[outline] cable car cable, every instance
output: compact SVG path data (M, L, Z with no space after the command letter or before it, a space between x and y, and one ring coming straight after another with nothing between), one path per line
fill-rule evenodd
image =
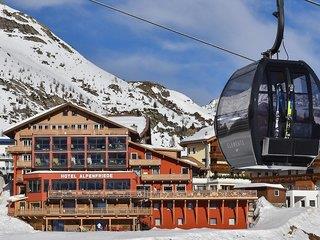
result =
M304 0L307 2L312 4L316 6L319 6L320 8L320 3L316 2L312 0Z
M206 41L196 37L190 35L176 30L172 28L154 22L145 18L140 17L128 12L112 6L102 2L95 0L87 0L90 2L95 4L109 9L122 14L130 17L144 22L155 26L171 32L184 37L201 43L205 45L210 46L225 52L242 58L253 62L257 61L240 53L235 52L227 49L223 47L217 45Z

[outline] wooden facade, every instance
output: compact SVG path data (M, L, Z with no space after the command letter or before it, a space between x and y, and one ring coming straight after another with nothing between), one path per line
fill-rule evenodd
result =
M18 217L27 221L37 229L51 231L118 230L126 230L149 229L155 227L172 229L177 227L186 229L199 227L224 228L246 228L252 203L257 197L257 193L253 191L192 191L192 179L194 174L198 175L202 173L201 165L185 159L178 158L178 154L173 151L161 149L157 150L140 142L147 137L82 108L66 103L11 127L5 134L15 139L16 145L9 149L14 159L13 201L10 205L9 211L11 215ZM21 199L21 193L26 195Z

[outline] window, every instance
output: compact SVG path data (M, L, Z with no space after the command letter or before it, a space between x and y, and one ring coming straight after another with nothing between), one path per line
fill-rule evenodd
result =
M185 192L186 188L186 185L182 184L180 184L176 186L176 191L179 192Z
M105 166L105 153L90 153L89 152L88 157L87 161L88 165L89 166L93 167L96 166L100 167Z
M137 190L140 191L150 191L151 186L149 185L137 185Z
M136 153L131 153L131 159L138 159L138 154Z
M111 151L125 151L126 149L126 137L108 137L108 149Z
M94 129L97 130L99 129L99 125L95 124L97 125L94 125Z
M211 200L210 203L210 208L213 208L214 209L218 208L218 202L216 201Z
M84 153L73 153L71 159L71 167L80 167L84 166L85 162L85 158Z
M32 130L34 130L38 129L37 128L36 124L35 126L34 124L32 128L34 129Z
M79 188L82 190L102 190L103 188L103 184L102 180L80 180L79 183Z
M167 209L172 209L173 207L173 203L171 202L167 202Z
M37 193L41 192L41 180L30 180L28 185L29 189L29 192L32 193Z
M64 125L64 129L68 129L68 125Z
M191 153L191 149L189 148L187 149L188 155Z
M48 124L47 126L46 124L44 127L45 130L48 130L49 128Z
M52 190L76 190L76 180L52 180Z
M192 149L193 154L197 153L196 152L195 148L192 148Z
M234 209L236 207L236 203L232 201L228 201L227 204L227 205L230 209Z
M30 139L23 139L23 145L26 146L31 146L32 144L32 140Z
M151 160L152 158L152 153L151 152L147 152L145 153L145 157L147 160Z
M193 209L193 203L192 202L188 202L187 205L188 210L189 209Z
M179 226L183 225L183 218L178 218L177 221L177 225Z
M49 154L47 153L39 153L35 155L35 167L49 167L50 159Z
M22 156L22 160L25 161L31 161L31 154L23 154Z
M39 130L42 130L43 126L41 125L39 125Z
M109 156L108 163L108 167L111 168L121 168L126 167L126 153L124 152L109 152L108 155Z
M68 116L68 111L66 110L64 111L63 112L63 116Z
M166 192L172 192L173 188L174 187L166 185L163 187L163 191Z
M56 128L55 124L54 126L53 124L51 128L53 129L51 130L53 130L57 129Z
M67 137L53 137L53 150L56 151L66 151L67 149Z
M217 225L217 219L215 218L210 218L209 223L210 221L210 225Z
M53 156L52 163L52 167L67 167L67 154L65 153L54 153Z
M74 130L75 130L76 126L77 125L71 125L71 129Z
M229 221L229 225L235 225L235 219L234 218L230 218Z
M30 205L32 209L36 209L41 207L41 203L39 202L34 202L30 203Z
M106 147L106 139L101 137L92 137L88 138L88 146L89 150L104 150Z
M44 192L48 192L49 188L49 180L44 180Z
M78 114L74 111L72 111L72 116L76 116Z
M160 226L161 224L160 218L155 218L155 226Z
M301 207L305 207L305 200L301 200Z
M78 130L82 129L82 125L77 125L77 129L80 129Z
M86 124L84 124L83 127L84 130L88 130L86 129L88 128Z
M50 138L48 137L39 137L35 138L35 150L38 151L49 151L50 149Z
M152 167L152 174L160 174L160 167L159 166L157 167Z
M182 174L189 174L189 168L185 167L182 167L181 170Z
M106 189L111 190L126 190L130 189L130 180L128 179L122 179L124 180L120 179L122 180L107 180L106 185Z
M274 190L274 196L279 196L279 190Z
M58 129L61 130L62 130L62 125L58 125Z
M84 151L85 147L84 142L84 138L82 137L72 137L71 140L71 150L74 151Z
M316 200L310 200L309 203L310 207L315 207L316 206L315 201Z
M133 172L137 174L137 176L141 176L141 169L137 167L133 167L135 168L132 168Z
M153 205L153 208L157 210L161 209L160 208L160 206L159 202L155 202Z

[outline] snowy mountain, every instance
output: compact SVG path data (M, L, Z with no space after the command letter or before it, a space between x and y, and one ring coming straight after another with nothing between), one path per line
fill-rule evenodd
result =
M33 18L5 5L0 5L0 63L1 67L0 72L0 124L3 129L14 123L33 115L38 112L66 101L71 101L103 115L132 114L138 116L144 115L151 118L153 137L153 142L158 145L167 146L173 142L177 143L180 139L176 136L190 135L196 129L213 123L212 109L198 105L185 95L150 82L127 82L99 68L87 60L74 49L55 35L46 27Z

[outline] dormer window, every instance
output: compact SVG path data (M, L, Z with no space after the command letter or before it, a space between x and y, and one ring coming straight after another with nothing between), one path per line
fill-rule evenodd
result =
M145 157L147 160L151 160L152 158L152 153L151 152L147 152L145 153Z

